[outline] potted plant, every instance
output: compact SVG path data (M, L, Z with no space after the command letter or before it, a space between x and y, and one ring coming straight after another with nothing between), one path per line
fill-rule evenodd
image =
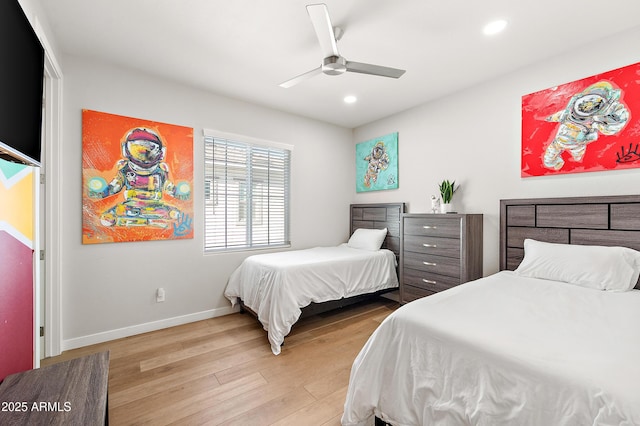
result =
M440 183L439 188L442 202L441 205L441 212L445 213L453 211L451 203L453 195L459 187L459 184L456 188L455 181L451 182L448 180L444 180Z

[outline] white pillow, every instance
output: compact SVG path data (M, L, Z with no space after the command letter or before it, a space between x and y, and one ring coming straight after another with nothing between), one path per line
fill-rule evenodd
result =
M354 231L347 244L349 247L354 248L375 251L379 250L387 234L387 228L381 229L369 229L359 228Z
M637 282L640 272L640 252L626 247L616 247L577 245L548 243L525 238L524 245L524 259L515 271L518 275L565 282L595 289L621 292L633 289Z

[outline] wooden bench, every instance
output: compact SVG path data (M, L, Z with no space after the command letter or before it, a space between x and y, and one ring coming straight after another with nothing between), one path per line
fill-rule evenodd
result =
M108 388L109 352L102 352L52 365L7 376L0 386L0 425L97 425L108 424L107 394Z

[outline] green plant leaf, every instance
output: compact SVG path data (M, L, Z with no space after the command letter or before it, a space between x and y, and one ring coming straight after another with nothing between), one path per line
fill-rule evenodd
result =
M455 192L459 187L455 187L455 179L452 183L448 180L444 180L440 183L439 188L443 204L444 203L450 203Z

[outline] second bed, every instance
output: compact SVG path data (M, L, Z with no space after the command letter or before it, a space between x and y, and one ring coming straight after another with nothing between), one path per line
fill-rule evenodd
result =
M399 246L399 226L400 216L404 210L404 204L351 205L351 237L348 242L334 247L316 247L307 249L257 255L246 258L230 277L224 294L233 304L240 303L257 317L267 332L272 352L279 355L285 337L302 314L302 310L309 305L319 306L336 301L344 304L357 296L398 288L397 261Z

